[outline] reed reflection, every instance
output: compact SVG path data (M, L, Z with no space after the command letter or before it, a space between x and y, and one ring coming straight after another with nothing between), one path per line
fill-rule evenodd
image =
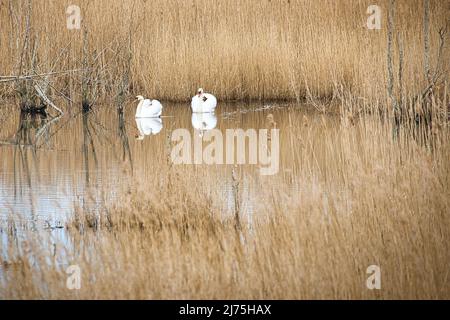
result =
M122 148L122 161L124 162L128 161L130 164L130 168L132 172L133 170L133 164L132 155L128 138L125 118L123 110L123 108L118 108L118 132Z

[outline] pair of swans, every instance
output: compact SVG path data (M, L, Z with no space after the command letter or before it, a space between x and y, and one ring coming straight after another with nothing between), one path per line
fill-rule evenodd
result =
M191 106L192 112L197 113L209 113L214 112L217 105L217 100L215 96L211 94L204 92L202 88L199 88L196 95L192 98L191 102ZM141 95L135 97L139 100L139 104L138 104L135 117L138 118L153 118L160 117L162 113L163 106L158 100L146 99Z
M138 140L143 140L146 135L157 135L163 128L161 117L163 106L158 100L146 99L140 94L136 97L139 102L135 113L136 122L139 132ZM205 93L203 89L199 88L196 95L192 98L191 102L192 116L191 120L193 127L203 133L204 131L214 129L217 124L217 119L214 113L214 111L217 105L217 100L215 96L209 93Z

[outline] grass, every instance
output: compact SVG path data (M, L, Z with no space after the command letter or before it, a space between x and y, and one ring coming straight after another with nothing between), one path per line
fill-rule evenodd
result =
M386 62L387 48L387 1L377 1L382 11L382 30L367 30L367 7L373 3L367 0L351 1L287 1L189 0L124 1L118 0L79 1L83 17L82 30L67 30L65 10L72 1L32 1L29 55L34 57L34 66L26 65L25 71L38 73L53 70L74 70L84 66L83 35L86 30L88 51L87 65L95 69L96 80L89 84L108 96L116 95L130 58L130 83L132 91L164 100L187 101L199 86L217 95L220 100L251 99L301 99L308 96L328 98L343 90L368 101L385 103L387 80ZM404 52L402 94L408 97L416 96L427 84L424 69L423 5L420 1L398 0L395 5L395 35L402 41ZM6 75L17 74L26 30L26 0L18 1L2 0L0 8L1 25L0 72ZM446 25L448 17L448 2L430 1L430 28L431 66L433 70L438 48L438 29ZM57 88L73 98L77 97L81 83L80 73L58 76ZM398 69L398 53L394 54L394 70ZM7 86L2 94L12 94ZM448 59L444 59L444 67L448 67ZM447 45L444 57L448 54Z
M256 180L252 172L239 167L236 174L239 187L233 195L242 200L247 181L253 181L254 213L251 221L244 212L240 212L240 228L233 215L224 215L215 193L206 191L204 187L218 185L231 177L230 169L223 175L189 166L169 166L162 154L147 163L153 174L127 185L120 199L101 208L100 212L88 207L78 208L74 216L66 225L67 239L56 244L51 232L28 232L22 238L15 233L13 224L2 230L9 244L0 279L2 298L21 299L25 298L164 299L168 298L193 299L326 299L425 299L450 298L448 265L450 261L450 196L448 188L450 181L449 155L450 149L448 127L436 132L430 145L424 146L403 129L397 139L393 141L391 125L369 117L358 119L352 124L344 119L334 127L319 118L301 119L294 115L292 121L303 125L284 129L285 141L296 139L294 153L284 144L282 152L286 157L282 164L293 169L270 178ZM78 264L82 272L82 289L72 291L65 288L68 264ZM366 289L367 267L374 264L382 268L382 290ZM24 252L23 239L29 244Z
M163 1L79 0L83 16L83 30L67 30L65 11L71 1L33 1L29 32L26 27L27 0L16 1L0 0L0 74L5 75L30 74L90 67L88 73L69 73L53 79L47 93L59 103L63 94L76 101L115 98L137 93L167 101L187 101L199 85L223 100L310 100L319 109L337 105L336 126L331 126L324 115L314 117L291 115L274 119L281 130L282 171L276 177L260 178L240 165L232 178L231 167L220 173L211 167L172 166L166 162L165 145L153 142L157 151L137 157L136 169L140 165L150 172L141 180L124 185L119 201L98 208L80 207L64 227L64 241L55 241L54 232L21 231L12 217L1 229L0 299L74 298L199 299L203 298L244 299L326 299L425 299L450 298L450 192L450 139L448 123L449 86L447 77L421 100L414 99L430 84L424 73L424 42L422 1L396 0L393 63L395 74L393 94L412 121L402 123L397 136L389 115L372 112L392 105L387 92L387 2L379 1L382 12L382 30L366 30L367 8L373 1L247 1L229 0ZM437 30L447 24L448 2L430 0L430 60L434 72L439 44ZM242 203L251 184L254 215L250 218L239 207L239 221L217 204L224 198L211 189L231 182L233 203ZM82 270L82 289L71 291L66 286L68 264L77 264ZM366 289L367 267L374 264L382 268L382 290ZM57 147L71 140L77 147L85 143L87 153L97 142L75 134L57 139ZM0 97L5 100L17 94L11 84L0 86ZM79 152L66 165L90 164ZM417 123L428 117L427 107L431 106L433 121L422 126ZM441 67L445 75L449 60L444 58ZM11 166L11 157L5 157L2 166ZM401 61L403 71L401 84L398 75ZM442 56L448 58L448 40ZM0 119L9 114L0 107Z

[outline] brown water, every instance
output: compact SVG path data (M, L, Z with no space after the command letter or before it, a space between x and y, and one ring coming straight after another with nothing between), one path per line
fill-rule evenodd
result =
M321 152L323 136L336 134L338 119L331 116L323 117L304 105L275 103L271 104L256 103L250 104L220 104L214 115L199 119L193 118L188 104L173 104L165 103L162 119L135 120L134 115L134 105L127 106L123 116L119 116L114 105L97 105L91 113L83 114L78 111L69 112L57 119L22 117L15 107L8 105L0 132L0 217L3 225L8 217L14 216L22 227L43 228L58 232L77 207L94 211L106 205L112 204L132 183L141 183L158 173L162 164L170 160L170 137L175 129L184 128L196 136L202 133L193 126L203 125L209 129L214 128L221 130L225 138L225 130L230 128L253 129L280 129L280 167L277 174L270 176L261 176L258 171L259 166L249 164L237 166L246 173L240 185L242 196L240 210L250 216L264 203L261 190L263 184L273 191L278 183L288 184L294 194L296 189L305 187L296 172L302 161L310 161L316 164L319 172L327 171L324 165L326 154ZM203 177L202 187L214 196L224 215L232 212L235 204L232 192L233 184L232 175L233 165L204 165L185 165ZM301 153L307 146L311 151L307 155ZM135 137L148 134L153 129L153 134L145 135L141 141Z

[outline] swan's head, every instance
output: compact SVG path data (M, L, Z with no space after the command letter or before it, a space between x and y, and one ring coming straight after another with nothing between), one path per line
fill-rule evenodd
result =
M145 136L146 135L140 134L135 136L136 140L140 141L144 140Z
M136 95L137 100L141 101L145 99L142 95L138 95L137 97Z
M204 92L202 88L200 88L197 90L197 94L199 97L203 95Z

